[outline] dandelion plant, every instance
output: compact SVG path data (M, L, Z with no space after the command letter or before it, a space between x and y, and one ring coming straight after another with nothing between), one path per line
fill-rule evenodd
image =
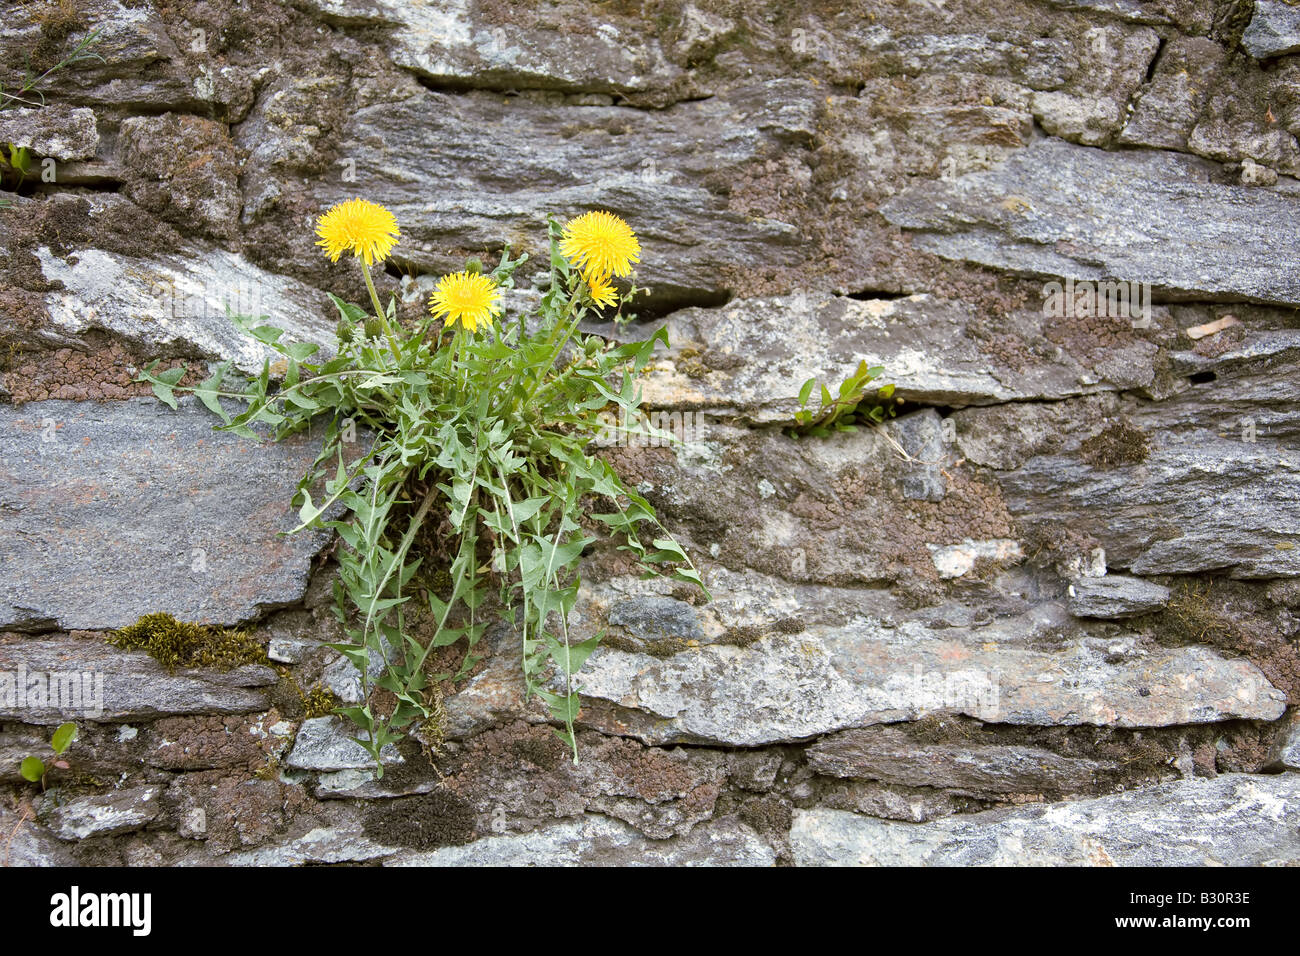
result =
M330 296L339 314L337 356L315 362L316 345L284 342L282 329L247 316L231 316L238 327L279 354L284 378L273 381L269 357L254 380L239 384L224 362L191 391L237 435L278 439L324 421L324 444L297 490L298 530L334 528L340 539L334 609L348 639L332 646L354 663L362 675L364 700L339 711L353 720L381 775L381 748L437 719L440 680L462 678L475 666L489 608L517 632L526 694L544 700L556 731L579 759L574 732L580 705L578 674L601 635L578 641L567 627L578 594L580 557L604 533L638 561L648 575L661 574L705 588L686 551L663 528L650 504L587 448L609 430L611 418L640 422L635 378L667 335L663 327L645 341L619 345L578 333L579 322L592 309L617 307L636 290L622 290L640 259L640 243L626 221L606 211L589 211L563 225L548 219L549 280L534 313L507 317L502 302L525 255L512 259L508 246L490 273L477 260L436 282L425 317L408 327L397 321L394 297L384 307L370 273L401 241L396 217L381 206L358 198L329 208L317 221L318 243L332 261L354 256L370 293L369 309ZM183 368L155 373L156 362L141 375L173 407ZM457 669L432 673L439 648L463 648ZM351 424L371 443L360 456L345 454ZM433 625L413 628L417 616Z

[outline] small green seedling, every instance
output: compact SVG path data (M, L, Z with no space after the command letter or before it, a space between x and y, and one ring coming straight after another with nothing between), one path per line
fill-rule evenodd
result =
M68 762L56 759L49 766L38 757L29 755L22 760L20 770L22 777L30 782L39 782L44 790L46 776L50 767L61 769L68 769ZM58 727L51 740L51 747L56 757L61 756L77 737L78 731L75 723L67 722Z
M809 402L818 383L816 378L809 379L802 387L799 394L799 409L795 414L795 424L787 430L792 437L807 435L825 438L833 431L856 431L857 424L879 425L887 417L895 417L894 384L886 385L876 390L876 404L868 407L863 404L867 394L867 385L884 372L883 366L869 366L862 360L856 371L840 385L838 397L834 397L826 385L820 385L819 402L816 408L809 407Z

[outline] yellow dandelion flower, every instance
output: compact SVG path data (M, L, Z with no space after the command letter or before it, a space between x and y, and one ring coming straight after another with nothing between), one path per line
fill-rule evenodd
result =
M463 271L441 277L430 300L430 311L434 316L442 318L447 325L458 321L471 332L476 331L479 323L489 324L494 316L502 313L498 303L501 293L494 281L488 276Z
M588 278L588 296L593 305L611 307L618 305L618 295L609 277L605 276L594 276Z
M385 259L397 243L400 233L394 215L383 206L357 198L333 206L317 220L316 234L321 238L316 244L324 248L331 261L336 262L343 252L352 252L369 265Z
M640 245L633 231L623 219L604 211L591 211L565 224L560 247L562 255L581 268L590 285L595 277L626 276L631 273L632 264L639 262Z

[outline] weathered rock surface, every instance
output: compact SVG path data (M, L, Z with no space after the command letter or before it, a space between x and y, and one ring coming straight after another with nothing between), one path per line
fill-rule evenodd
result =
M596 815L587 815L580 819L545 827L526 834L485 837L467 845L399 856L388 862L392 865L417 866L772 866L776 860L771 848L749 828L733 819L721 818L693 830L686 836L660 841L648 840L628 825Z
M993 722L1035 725L1087 724L1132 727L1208 722L1234 717L1273 720L1283 713L1286 698L1248 661L1224 659L1203 648L1152 648L1138 659L1108 663L1108 642L1081 638L1051 652L1017 645L1016 634L1043 629L1027 619L958 636L949 630L933 634L912 622L895 628L874 620L836 629L813 628L795 637L768 636L744 648L716 644L663 659L611 650L595 652L583 674L582 693L592 704L586 721L609 732L629 734L651 743L683 741L752 746L810 738L841 729L919 718L928 714L958 713Z
M1096 761L1064 757L1036 747L977 744L963 746L918 743L893 726L851 730L822 739L807 750L809 766L816 772L827 776L871 779L904 786L949 788L957 792L977 796L1039 791L1079 791L1095 783L1098 773L1115 769Z
M29 149L39 159L50 158L60 161L88 159L95 156L100 141L94 113L91 109L52 106L44 109L19 108L0 111L0 140L14 147ZM32 174L37 176L42 170L36 165Z
M5 832L8 845L0 859L0 864L16 867L41 866L70 866L75 864L67 843L60 840L36 821L30 813L20 817L21 811L15 812L7 806L0 806L0 827Z
M435 276L509 245L530 255L507 307L536 300L546 263L544 219L604 207L625 216L642 239L640 318L628 329L592 317L587 329L621 339L667 322L674 346L646 371L650 405L694 417L685 446L601 449L691 553L715 595L636 577L623 552L598 544L586 559L573 634L606 638L585 669L577 768L523 688L517 635L495 627L479 646L487 660L446 694L444 721L378 780L341 720L302 720L308 692L359 700L357 672L333 657L329 564L306 583L322 540L274 538L311 447L227 443L201 408L35 404L0 416L30 431L0 439L0 627L113 627L150 610L227 623L264 615L271 658L288 670L176 671L87 635L0 635L0 696L18 672L102 677L102 709L0 703L0 778L21 802L16 761L48 746L50 725L76 716L83 732L50 784L116 782L68 801L67 840L0 805L13 862L134 865L371 863L760 864L867 858L972 862L1294 862L1295 713L1274 725L1300 686L1296 465L1297 277L1290 265L1300 170L1292 3L1209 4L1195 0L944 0L793 8L789 3L529 6L482 2L87 0L76 4L22 4L0 23L0 83L10 92L99 29L100 45L0 119L0 137L58 164L53 181L26 180L0 215L0 400L128 396L130 367L148 358L227 358L251 372L268 354L227 322L225 304L330 348L335 317L321 290L365 301L356 268L324 260L310 226L326 204L363 195L396 212L403 238L378 287L398 291L401 320L422 314ZM865 358L905 401L885 428L798 442L781 433L803 380L816 376L832 389ZM1144 316L1048 315L1046 278L1149 281L1158 299ZM1179 576L1173 598L1116 573Z
M1181 440L1167 433L1156 433L1155 444L1143 460L1108 469L1093 467L1073 455L1043 455L997 477L1011 511L1018 516L1035 512L1032 523L1067 525L1092 534L1105 545L1108 562L1138 574L1180 574L1223 569L1236 578L1267 578L1300 573L1300 552L1294 544L1300 483L1300 456L1288 449L1250 443L1205 432Z
M334 325L324 319L323 296L294 280L266 272L237 254L215 247L199 247L182 254L143 261L91 248L62 258L46 248L35 250L45 278L59 285L44 298L52 323L60 333L59 345L92 329L103 329L157 352L180 351L233 361L237 369L257 373L266 359L275 360L281 356L235 327L226 310L266 321L286 331L285 341L309 342L325 349L316 358L331 354L336 344Z
M625 92L670 89L683 72L664 57L658 38L636 29L620 29L620 17L585 17L582 30L574 29L575 10L567 10L561 25L558 11L538 10L539 19L526 35L490 20L468 4L413 5L392 0L311 0L311 5L330 20L350 24L377 24L392 29L393 44L388 53L394 62L438 84L483 89L543 88L576 92ZM696 29L707 30L707 19Z
M1251 56L1262 59L1293 53L1300 49L1300 10L1285 0L1255 0L1251 19L1242 37L1242 44Z
M764 153L810 137L816 108L816 91L806 83L775 80L727 96L677 104L662 111L628 110L610 106L564 106L562 94L530 94L509 100L509 123L500 122L502 98L485 92L456 95L428 91L413 82L390 101L359 109L349 117L340 152L369 164L366 196L389 207L403 227L401 258L429 269L451 264L435 252L450 241L463 248L498 248L506 242L534 251L548 214L567 219L578 209L601 207L634 218L642 241L642 261L656 263L651 301L658 309L703 295L718 296L720 275L792 255L799 241L799 229L779 218L755 218L730 209L726 198L706 188L708 176L720 167L755 163ZM355 195L355 184L314 183L313 207L323 208ZM458 183L457 202L434 201L435 183ZM574 136L572 124L580 119L585 132ZM485 158L466 165L471 155Z
M58 792L46 794L38 810L38 816L57 838L67 841L81 840L95 837L108 837L141 829L156 819L161 811L160 796L163 788L154 786L114 791L101 795L71 798L66 803Z
M108 629L126 626L145 614L164 610L180 619L230 624L256 617L261 610L301 599L312 559L328 540L322 531L279 537L298 522L290 503L298 480L317 454L317 445L307 434L276 443L258 443L212 429L220 421L190 398L175 412L151 398L117 403L44 402L0 407L0 506L5 532L0 538L0 628Z
M1071 613L1079 617L1110 619L1121 619L1157 610L1168 602L1171 593L1169 588L1140 579L1122 575L1106 575L1101 577L1079 578L1070 584L1070 598L1068 604Z
M1120 144L1185 150L1227 54L1222 46L1207 37L1177 37L1168 41L1160 55L1153 78L1136 96L1133 112L1119 137Z
M1275 763L1290 770L1300 770L1300 712L1293 712L1287 721L1279 738L1275 754Z
M178 670L172 673L142 651L125 651L93 638L32 638L14 634L0 642L0 718L38 724L58 724L67 720L124 721L180 714L232 714L264 711L270 707L270 696L264 688L276 682L275 672L263 665L246 665L227 671L203 670ZM23 693L16 677L26 675L29 688Z
M889 221L913 233L913 244L947 258L1038 275L1148 283L1160 291L1210 297L1233 296L1267 303L1300 304L1300 281L1278 253L1299 239L1292 199L1274 190L1223 185L1216 181L1216 166L1173 152L1114 153L1043 138L992 170L967 174L954 182L919 186L883 204L882 211Z
M791 836L794 858L799 865L999 865L1240 866L1294 862L1300 858L1300 778L1295 774L1256 776L1229 774L1210 780L1184 781L1097 799L988 812L918 824L884 822L838 810L796 810Z
M298 769L330 772L371 769L374 764L368 752L352 738L362 735L358 729L336 717L318 717L303 721L290 753L284 762L286 766ZM385 765L402 763L402 758L391 744L382 751Z
M1038 356L1029 367L1016 367L983 350L971 331L978 313L974 306L927 295L865 301L822 294L801 294L789 297L734 301L719 309L688 309L670 315L667 322L674 364L660 363L648 372L643 391L646 403L656 407L740 411L749 422L766 423L791 420L801 384L814 375L833 390L863 361L886 369L878 384L893 383L905 400L938 405L967 405L1070 397L1115 387L1043 336L1041 314L1017 312L1006 334L1017 336L1026 355ZM1135 364L1147 366L1145 376L1118 375L1123 387L1149 383L1151 347L1137 340L1127 346ZM682 361L684 349L695 365Z

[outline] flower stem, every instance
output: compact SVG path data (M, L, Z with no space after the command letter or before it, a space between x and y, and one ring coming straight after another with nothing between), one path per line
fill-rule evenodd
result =
M359 259L366 285L375 309L376 316L384 329L389 345L395 359L400 362L400 356L391 327L388 322L373 282L369 266L364 259Z

